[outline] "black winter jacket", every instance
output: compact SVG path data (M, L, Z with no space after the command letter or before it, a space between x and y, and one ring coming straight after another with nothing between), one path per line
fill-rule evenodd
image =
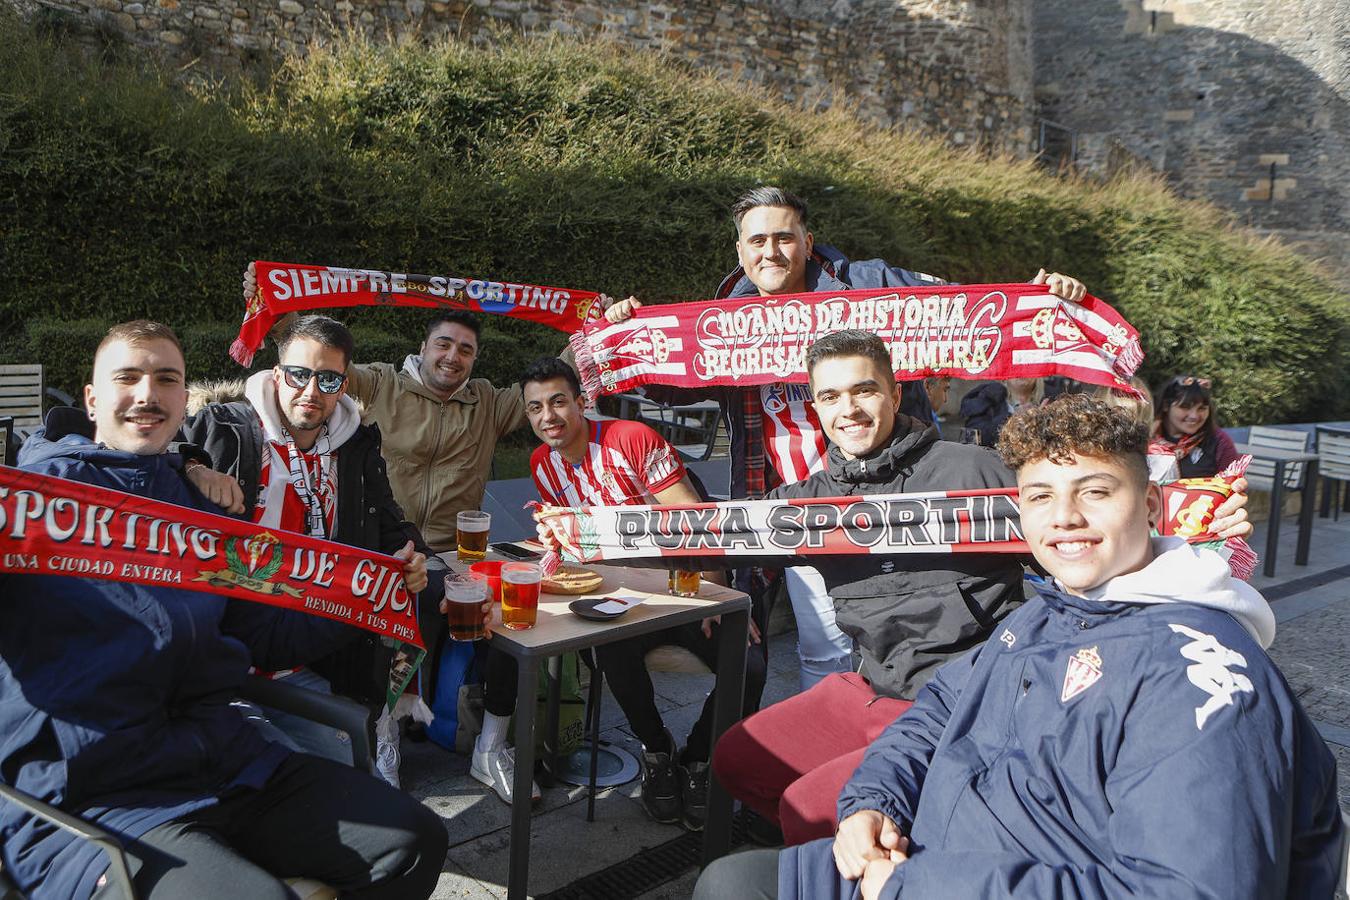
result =
M443 594L446 565L431 551L414 525L406 520L392 493L387 476L378 425L361 425L336 451L338 495L332 540L373 551L393 553L412 540L417 550L427 555L428 586L418 597L419 623L428 651L435 651L445 630L445 619L439 615L439 599ZM259 491L261 460L265 437L259 417L248 401L209 404L185 421L182 431L185 440L210 456L213 468L236 477L245 497L245 518L252 518ZM354 629L353 642L310 666L330 681L334 692L373 706L384 700L393 650L376 635Z
M1022 558L1005 554L881 555L810 556L809 560L820 572L834 602L838 627L857 642L864 660L863 674L879 694L912 700L940 664L985 642L998 622L1024 601ZM990 449L939 440L937 428L905 415L898 415L890 442L869 458L847 460L836 446L829 447L827 469L795 484L781 486L768 493L770 498L800 498L1013 487L1016 479Z

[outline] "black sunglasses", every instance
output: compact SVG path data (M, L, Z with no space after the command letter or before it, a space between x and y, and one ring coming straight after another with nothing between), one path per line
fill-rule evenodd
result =
M300 390L306 388L312 379L317 378L319 391L326 394L334 394L340 391L347 377L345 373L329 370L316 371L306 367L290 365L281 365L280 368L288 385L293 388Z

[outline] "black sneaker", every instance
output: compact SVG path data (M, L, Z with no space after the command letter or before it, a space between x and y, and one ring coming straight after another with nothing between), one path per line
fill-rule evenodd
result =
M710 770L708 762L692 762L680 768L680 784L683 809L682 821L685 828L691 831L698 832L703 830L705 821Z
M674 756L674 740L667 731L667 752L650 752L644 747L639 756L641 775L641 802L651 818L658 823L671 824L681 822L681 788Z

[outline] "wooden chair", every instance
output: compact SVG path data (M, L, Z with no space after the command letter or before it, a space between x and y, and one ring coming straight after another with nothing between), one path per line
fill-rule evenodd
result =
M1336 521L1342 508L1341 496L1343 484L1350 482L1350 430L1328 426L1318 425L1316 429L1316 450L1319 456L1319 472L1322 490L1321 517L1326 518L1334 504ZM1346 499L1350 503L1350 493Z
M8 453L0 450L0 462L12 465L14 454L24 439L43 423L44 405L57 404L71 406L76 405L74 399L63 392L45 385L42 365L38 364L0 365L0 421L10 420L5 436Z

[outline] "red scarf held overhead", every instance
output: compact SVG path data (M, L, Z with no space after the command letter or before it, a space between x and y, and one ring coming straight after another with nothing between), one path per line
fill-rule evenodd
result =
M866 289L647 306L623 323L595 322L570 338L587 395L624 392L648 383L697 388L713 385L749 386L775 382L806 382L805 353L820 336L855 328L881 336L890 349L894 371L902 381L937 376L989 379L1025 378L1059 375L1136 394L1126 380L1144 359L1137 331L1106 303L1088 295L1077 305L1049 294L1042 284L1001 284Z
M230 349L230 356L247 367L276 320L290 313L316 309L370 305L458 309L500 315L537 322L570 334L588 322L600 319L601 311L595 292L449 276L431 276L339 267L255 261L257 293L246 309L240 332Z
M396 558L291 532L265 530L252 523L80 482L0 466L0 572L71 576L204 591L290 609L346 623L424 650L415 608L403 582L403 564Z

